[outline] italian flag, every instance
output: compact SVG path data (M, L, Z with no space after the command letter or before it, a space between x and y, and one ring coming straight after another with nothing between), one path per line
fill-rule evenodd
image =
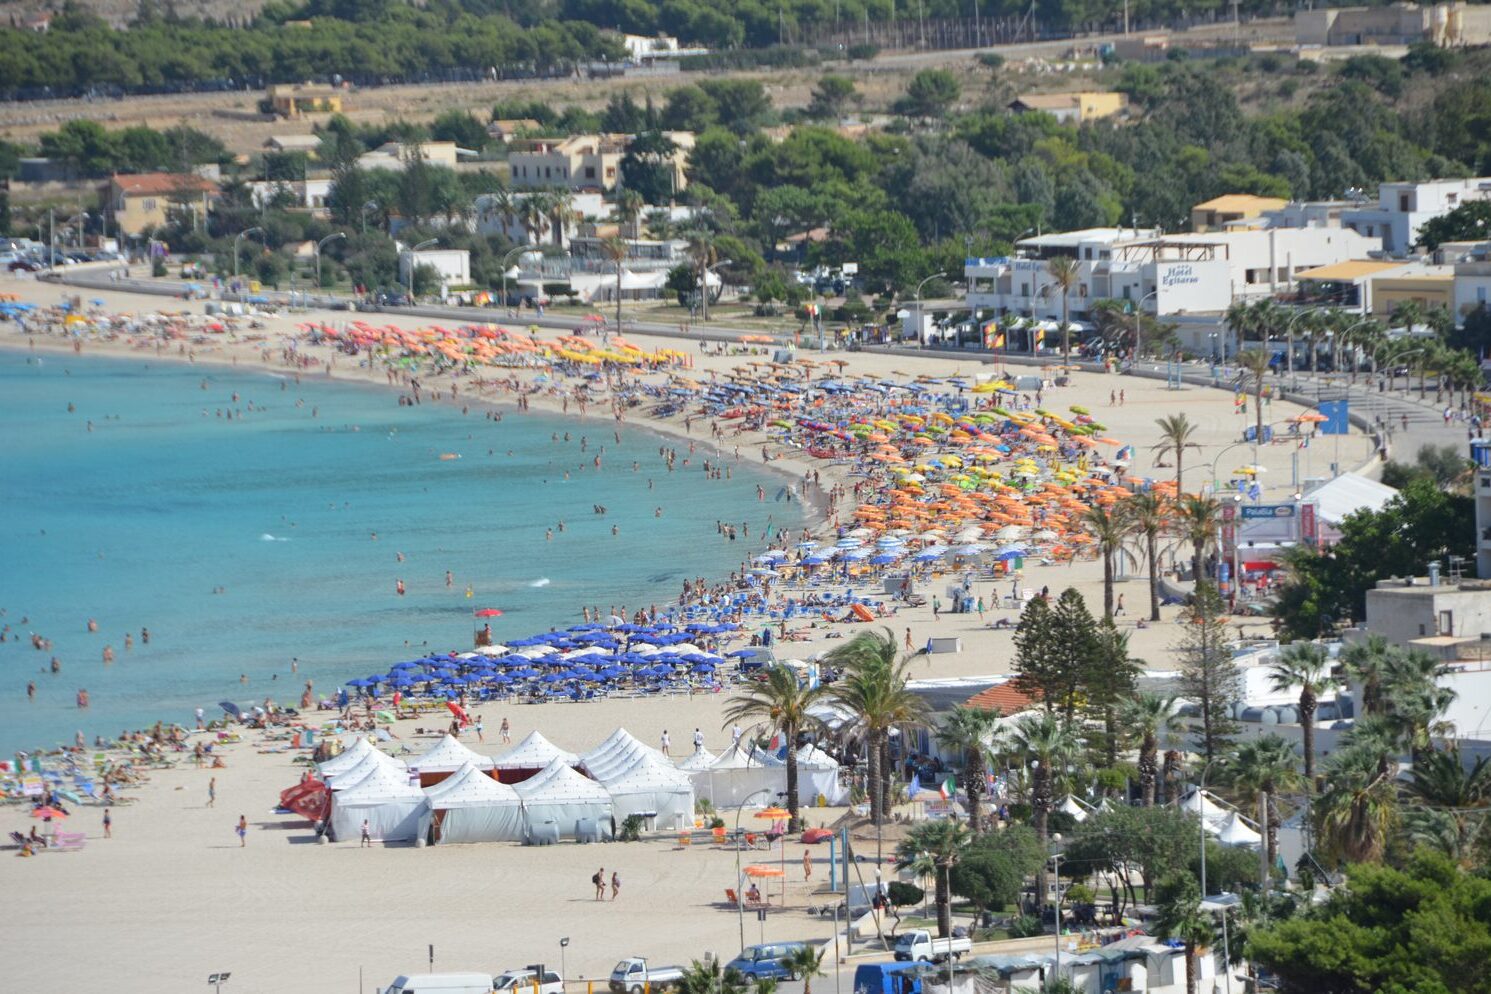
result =
M951 799L956 792L956 784L954 778L948 777L939 787L939 791L940 797L944 800Z

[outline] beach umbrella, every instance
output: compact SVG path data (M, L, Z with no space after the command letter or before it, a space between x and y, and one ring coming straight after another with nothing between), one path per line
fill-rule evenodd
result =
M889 554L881 553L870 558L869 561L872 565L887 565L896 562L898 557Z
M477 610L474 614L478 618L483 618L500 617L504 613L499 609L489 608Z
M67 813L51 806L43 806L31 810L31 817L36 818L41 818L64 819L68 817Z
M242 718L242 712L239 706L230 701L220 701L219 706L225 713L238 718Z

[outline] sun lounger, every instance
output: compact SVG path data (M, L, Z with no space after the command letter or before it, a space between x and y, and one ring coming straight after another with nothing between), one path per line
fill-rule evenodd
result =
M51 844L47 847L49 851L78 851L84 848L86 837L84 833L71 833L59 832L54 835Z

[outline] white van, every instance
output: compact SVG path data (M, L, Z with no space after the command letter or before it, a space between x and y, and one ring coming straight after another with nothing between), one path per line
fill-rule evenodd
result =
M383 990L383 994L493 994L493 975L480 973L442 973L401 976L397 977L393 983Z

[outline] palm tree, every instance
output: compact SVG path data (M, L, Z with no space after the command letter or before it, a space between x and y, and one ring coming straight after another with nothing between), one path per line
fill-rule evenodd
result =
M1124 542L1129 526L1127 511L1125 504L1114 503L1109 505L1097 504L1088 506L1080 517L1080 521L1087 533L1094 538L1103 562L1104 606L1104 619L1111 622L1113 616L1115 571L1115 557L1124 553Z
M1277 693L1285 693L1298 686L1300 692L1298 702L1304 753L1304 777L1310 791L1315 789L1315 718L1319 695L1335 686L1332 663L1328 653L1321 644L1309 642L1295 642L1285 648L1269 667L1271 689Z
M1324 780L1327 787L1313 807L1319 838L1327 855L1344 862L1373 862L1381 858L1397 818L1394 782L1398 765L1381 742L1357 741L1354 729L1349 746L1333 753L1326 764Z
M1061 290L1061 311L1062 315L1061 328L1063 362L1068 361L1070 349L1069 294L1072 287L1077 284L1080 274L1079 266L1076 259L1068 256L1057 256L1048 261L1047 268L1052 284Z
M1172 799L1172 790L1178 787L1185 754L1175 748L1165 751L1159 787L1159 803L1168 804ZM1177 792L1176 799L1180 796Z
M898 869L910 869L919 876L933 875L935 882L935 899L939 937L948 937L951 933L951 908L950 871L962 858L969 848L972 836L967 827L960 822L950 819L919 822L908 831L896 851L896 865Z
M1386 678L1390 661L1398 651L1383 635L1370 634L1364 639L1347 645L1340 654L1348 678L1359 683L1362 687L1360 703L1360 717L1382 713L1382 688Z
M863 731L868 756L872 822L881 825L888 807L890 774L887 754L891 728L922 724L928 713L926 702L906 688L910 658L901 658L894 634L888 627L882 635L865 630L827 654L826 662L843 673L830 690L831 699L854 715L852 727Z
M1124 501L1126 518L1129 532L1141 541L1149 576L1150 621L1160 621L1159 584L1159 540L1170 524L1171 503L1154 491L1150 490L1132 495Z
M1387 661L1384 684L1385 711L1389 722L1415 759L1432 746L1431 737L1447 733L1449 728L1439 719L1457 697L1456 691L1440 685L1439 681L1448 669L1437 659L1421 649L1397 650L1390 654Z
M1224 314L1224 322L1233 332L1238 343L1250 340L1253 332L1259 330L1258 313L1255 305L1239 300L1230 305Z
M1181 413L1156 419L1156 425L1160 431L1160 441L1151 448L1162 456L1173 451L1176 461L1176 493L1178 497L1183 492L1183 462L1186 449L1201 449L1200 445L1192 440L1198 429L1198 425L1191 423L1185 413Z
M782 734L786 747L788 830L789 834L797 830L799 823L798 768L796 750L799 733L817 726L818 722L808 711L823 695L823 687L806 688L800 683L794 670L784 665L774 665L763 670L759 681L749 684L738 691L724 711L724 722L729 723L739 721L760 721L771 730Z
M1468 861L1487 815L1491 813L1491 760L1484 756L1476 757L1468 770L1457 748L1430 751L1414 762L1404 789L1404 796L1411 806L1404 813L1411 837L1430 842L1461 863Z
M1274 866L1277 853L1278 831L1281 820L1279 813L1277 796L1280 791L1295 789L1301 783L1293 747L1288 741L1275 733L1240 743L1226 768L1229 783L1240 795L1256 804L1258 797L1266 795L1265 828L1265 851L1269 867Z
M634 189L623 189L617 193L613 214L621 227L620 235L634 239L639 238L637 230L638 221L646 205L642 194Z
M803 980L803 994L811 994L811 983L814 978L823 976L822 963L825 952L825 947L805 944L795 949L782 960L782 966L792 978Z
M1157 889L1157 916L1155 922L1155 935L1162 939L1177 939L1184 943L1186 966L1186 994L1197 994L1196 953L1198 949L1212 945L1215 941L1215 930L1211 916L1202 909L1200 889L1195 879L1187 873L1167 879Z
M1043 851L1048 847L1049 816L1054 804L1054 795L1058 771L1081 752L1082 743L1077 726L1049 712L1040 712L1022 717L1015 724L1010 743L1011 749L1022 765L1032 764L1031 785L1032 820ZM1046 891L1046 872L1044 864L1038 874L1038 892L1044 902Z
M560 188L547 194L547 202L555 245L562 247L568 222L575 217L574 205L574 194L567 189Z
M1215 545L1221 521L1221 505L1215 498L1196 495L1182 495L1175 511L1179 535L1192 549L1192 578L1194 583L1200 583L1204 575L1202 567L1207 547Z
M1124 703L1120 711L1120 717L1129 735L1140 740L1137 764L1144 807L1155 805L1158 773L1158 750L1162 736L1167 736L1176 726L1176 697L1147 693L1141 693Z
M622 284L624 268L624 263L628 255L628 246L625 240L618 236L614 236L603 239L600 243L600 248L603 254L615 267L616 283L616 328L618 335L622 330Z
M1251 377L1254 387L1254 394L1256 423L1255 428L1256 433L1255 438L1262 444L1263 411L1262 398L1265 378L1270 370L1270 357L1266 350L1250 349L1240 353L1237 360L1242 371L1241 384L1246 387L1247 380Z
M678 984L679 994L747 994L748 982L744 975L734 968L725 968L720 957L711 957L703 961L695 960L684 970Z
M687 234L687 253L698 273L698 287L700 295L701 320L708 322L708 268L719 259L714 244L714 233L704 229L695 229Z
M541 243L543 234L547 229L550 219L549 201L547 193L535 192L524 196L518 208L518 214L520 222L528 234L530 244L537 246Z
M940 746L958 754L961 758L964 788L968 798L968 828L975 834L981 831L981 795L986 792L986 771L993 755L1001 750L994 744L999 731L998 712L988 709L956 705L942 723L936 736Z

